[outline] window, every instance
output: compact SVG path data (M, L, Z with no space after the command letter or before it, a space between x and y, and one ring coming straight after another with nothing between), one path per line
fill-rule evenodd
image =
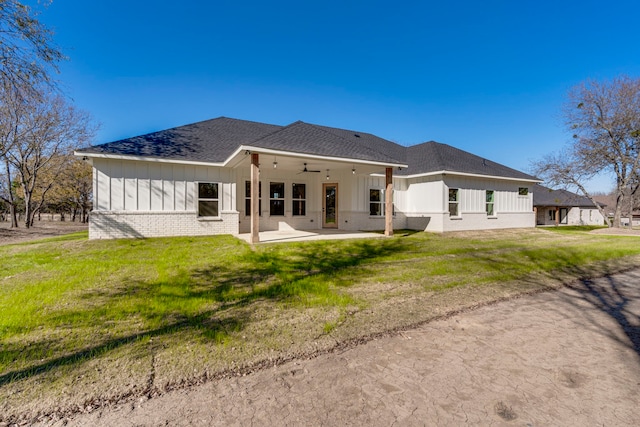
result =
M455 217L459 216L459 201L458 196L459 190L457 189L449 189L449 210L450 216L455 216Z
M554 221L556 220L556 211L554 210L549 210L548 213L549 220Z
M386 212L385 213L386 207L385 191L381 189L369 189L370 216L385 216ZM392 204L392 215L396 216L395 215L395 204Z
M298 184L294 183L292 186L292 212L293 216L306 216L306 184Z
M284 216L284 193L285 187L284 183L275 183L271 182L270 185L270 216Z
M206 183L200 182L198 185L198 216L205 217L215 217L219 216L219 200L218 183Z
M519 196L528 196L529 189L526 187L519 187L519 188L518 192Z
M377 189L369 189L370 216L384 216L383 201L383 190Z
M251 181L246 181L245 184L245 215L250 217L251 213ZM259 209L258 211L260 216L262 215L261 196L261 182L259 182Z
M488 216L493 216L495 215L494 208L494 191L492 190L486 190L486 212Z

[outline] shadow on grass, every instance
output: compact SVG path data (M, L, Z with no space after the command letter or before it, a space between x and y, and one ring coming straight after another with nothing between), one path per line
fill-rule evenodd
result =
M133 281L111 289L102 289L99 285L91 291L83 293L73 305L80 308L58 310L48 317L48 325L62 325L77 334L85 328L100 329L103 325L125 323L129 316L141 318L148 328L119 336L101 340L97 343L69 350L74 344L56 343L57 350L51 355L51 343L40 340L29 345L30 366L0 375L0 385L46 373L60 367L80 364L142 339L168 335L187 330L199 334L205 339L225 340L230 331L241 331L251 320L251 304L258 300L294 303L316 298L317 304L338 305L341 297L335 287L350 285L363 271L358 267L390 254L404 245L401 239L345 241L340 243L316 242L292 245L265 246L255 250L246 249L233 264L221 263L204 268L177 271L167 279L152 282ZM19 343L12 347L4 346L0 352L0 360L11 363L19 354Z
M82 363L91 359L99 357L122 346L144 339L169 334L185 328L192 328L196 325L200 325L211 317L209 312L176 322L170 323L159 328L108 340L96 345L87 347L63 356L56 357L40 364L0 375L0 386L44 373L60 367ZM214 326L208 326L206 335L224 335L229 328L234 328L243 321L237 318L223 320ZM3 357L20 354L20 350L8 348L2 350ZM46 343L40 343L39 347L46 347Z

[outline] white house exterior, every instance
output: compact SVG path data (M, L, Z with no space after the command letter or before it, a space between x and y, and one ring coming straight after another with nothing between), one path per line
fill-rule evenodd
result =
M565 190L553 190L538 184L533 187L534 199L534 205L536 213L536 224L542 226L548 226L553 225L557 226L568 225L605 225L605 220L601 213L588 198Z
M219 118L102 145L75 152L93 165L94 209L90 215L89 237L93 239L135 237L230 234L285 229L311 230L325 228L345 230L373 230L412 229L439 232L458 230L534 227L536 222L533 204L533 189L538 179L444 144L431 142L405 147L370 134L297 122L285 127L225 118ZM255 213L252 217L251 182L259 182L260 195L254 194ZM392 212L392 221L386 222L387 211ZM387 194L391 194L393 205L386 203Z

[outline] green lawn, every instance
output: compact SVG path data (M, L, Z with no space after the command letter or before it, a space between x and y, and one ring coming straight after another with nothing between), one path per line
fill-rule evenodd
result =
M85 232L46 240L0 247L0 413L9 419L17 414L45 412L54 406L84 405L88 401L105 402L133 395L150 394L224 372L232 372L329 348L340 342L422 322L451 311L523 292L534 291L576 277L605 274L632 265L640 253L640 237L593 235L585 227L436 234L399 232L392 238L291 243L251 246L229 236L106 241L88 241Z

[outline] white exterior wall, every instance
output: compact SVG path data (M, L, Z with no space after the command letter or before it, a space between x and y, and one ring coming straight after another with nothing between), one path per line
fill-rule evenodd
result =
M233 234L250 231L250 220L245 211L245 182L251 180L248 169L240 169L122 160L96 159L94 163L94 209L90 217L90 238L149 237L155 236ZM392 227L439 232L445 231L525 227L535 226L535 217L532 204L532 184L520 182L449 175L408 178L393 178L395 214ZM325 172L299 174L290 170L262 168L260 172L262 187L262 214L260 218L260 231L291 229L311 230L322 228L323 183L338 184L338 230L385 230L384 216L369 216L369 189L385 190L385 176L353 175L350 170L330 171L328 181ZM215 182L220 184L219 218L197 218L197 182ZM269 211L270 182L282 182L285 186L285 213L281 216L270 216ZM306 185L306 216L294 216L292 210L292 187L293 183ZM451 218L448 211L448 188L459 188L459 217ZM487 217L485 210L485 190L494 190L496 216ZM530 188L527 196L518 196L518 187Z
M444 187L441 175L436 175L407 179L403 179L404 182L399 192L398 197L403 201L399 204L404 208L400 210L405 214L406 228L416 230L442 232L444 227L444 214L446 209L444 201Z
M326 173L303 173L299 174L272 168L261 168L260 172L261 192L261 202L260 231L285 230L289 229L310 230L322 228L321 203L322 183L327 182L336 183L336 178L326 182ZM251 181L249 170L243 170L238 173L238 179L236 183L237 194L236 201L236 209L239 213L239 231L244 234L251 231L250 212L246 212L245 205L246 201L245 186L247 181ZM284 197L285 212L283 216L271 216L269 199L270 191L270 185L272 183L284 183L285 190ZM306 198L306 216L293 216L292 198L294 184L305 184ZM339 184L339 198L342 189Z
M94 209L90 216L89 237L93 239L129 237L148 237L186 235L238 234L238 213L235 209L236 202L235 173L233 169L214 167L122 160L93 159L93 181ZM215 182L219 184L219 218L197 218L197 182Z
M345 230L384 230L385 226L384 217L369 216L369 189L385 189L385 178L360 175L354 175L349 171L329 171L330 179L326 179L326 170L319 173L292 174L291 171L282 171L271 168L265 168L260 170L260 178L262 189L262 201L260 223L260 231L266 231L288 229L312 230L322 228L323 184L338 184L338 229ZM240 232L245 233L250 232L250 218L247 214L245 207L246 200L245 189L246 181L250 181L250 176L243 172L236 183L238 191L236 208L239 212L240 224ZM271 182L281 182L285 184L285 216L270 216L269 201L269 190ZM306 185L306 216L294 216L292 212L292 187L293 183ZM396 215L394 219L394 228L406 228L406 221L396 205ZM402 184L394 179L394 187ZM398 193L394 190L394 204Z
M531 183L485 178L438 175L408 179L406 184L407 188L404 195L406 208L405 212L407 228L421 230L438 232L487 229L531 227L535 226L535 215L533 211ZM451 217L448 211L449 207L448 194L449 187L459 189L459 217ZM486 190L494 190L494 215L490 217L486 215ZM519 196L518 191L520 187L526 187L530 190L528 196Z
M370 190L386 190L386 178L383 176L364 176L351 177L347 192L344 195L346 204L345 209L342 213L343 217L340 220L340 229L353 230L373 231L385 229L385 216L370 216L370 202L369 198ZM404 184L402 179L393 179L393 202L395 209L395 214L393 218L393 228L399 229L406 228L406 218L403 213L402 207L405 202L404 192L402 189ZM382 209L384 213L384 198L382 204Z
M443 221L443 231L477 230L486 229L535 227L535 214L533 208L533 183L484 178L453 176L449 175L444 177L444 201L448 212L448 190L456 188L459 190L459 217L452 217L447 213ZM490 217L486 213L486 190L494 190L494 215ZM528 188L528 194L524 196L519 195L519 190L522 186Z
M185 212L176 211L172 212L156 211L94 211L90 213L89 232L89 239L96 239L164 237L173 236L197 236L227 234L238 235L238 214L234 212L222 212L219 219L196 219L195 212L183 211Z

